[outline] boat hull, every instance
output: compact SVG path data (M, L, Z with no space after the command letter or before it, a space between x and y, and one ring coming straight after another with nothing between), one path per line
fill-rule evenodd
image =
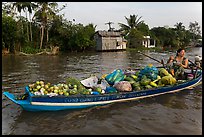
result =
M8 92L4 92L3 94L12 101L16 104L20 106L23 110L30 111L56 111L70 109L80 109L92 107L97 105L99 104L86 104L82 103L78 104L74 103L58 103L42 102L31 102L29 98L25 100L16 100L14 95ZM101 105L103 105L102 103Z
M29 111L56 111L70 109L78 109L87 108L95 106L105 105L117 102L121 102L140 99L143 98L151 97L169 93L173 93L176 92L196 86L202 79L202 73L200 76L196 78L185 83L178 84L178 85L162 87L154 89L148 90L139 91L127 92L116 93L112 94L96 95L85 95L67 96L69 97L61 96L55 96L51 97L47 96L34 96L29 92L29 88L27 86L24 91L30 94L26 100L16 100L14 95L8 92L4 92L3 94L12 101L17 104L21 106L24 110Z

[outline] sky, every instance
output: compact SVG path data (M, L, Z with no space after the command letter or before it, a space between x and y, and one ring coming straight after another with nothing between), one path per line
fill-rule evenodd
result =
M118 24L119 23L127 24L125 17L129 18L133 14L141 18L144 22L144 23L148 25L150 29L154 27L165 27L163 26L175 27L174 25L180 22L184 25L186 29L189 29L190 22L198 22L202 32L202 2L58 2L59 6L66 3L68 6L59 13L66 15L64 17L71 21L75 20L75 23L80 23L87 26L90 22L96 25L96 30L108 30L109 26L104 23L112 22L111 27L118 29L120 28Z

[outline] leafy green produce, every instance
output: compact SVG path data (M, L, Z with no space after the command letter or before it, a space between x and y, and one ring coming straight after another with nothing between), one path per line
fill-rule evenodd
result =
M69 87L75 88L74 87L78 90L80 91L84 89L85 89L85 88L78 79L72 77L68 77L66 80L66 84L70 86Z
M150 85L146 85L145 88L147 89L151 89L153 87Z
M140 82L134 82L132 85L133 88L140 87Z
M155 82L151 81L150 84L152 87L158 87L158 86Z
M91 94L91 91L87 89L84 89L80 91L80 94L87 95Z
M176 79L173 77L171 76L173 75L169 75L167 76L163 76L161 79L161 83L167 85L172 85L176 83Z
M137 80L138 76L131 74L133 75L129 75L135 80Z
M141 81L140 82L141 85L144 86L148 85L151 81L151 79L143 77Z
M159 73L159 74L161 77L166 76L170 75L169 74L168 71L164 68L160 68Z
M156 80L152 81L155 83L161 79L162 78L158 75Z

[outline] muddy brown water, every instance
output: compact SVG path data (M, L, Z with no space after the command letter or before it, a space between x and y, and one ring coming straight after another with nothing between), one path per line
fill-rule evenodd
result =
M5 135L194 135L202 135L202 85L200 85L195 88L182 91L176 93L161 95L160 96L133 101L129 101L105 106L78 110L69 110L53 112L28 112L21 109L21 107L15 104L2 95L2 134ZM161 66L157 62L134 51L123 51L121 52L102 52L80 53L65 53L58 56L46 56L42 55L34 56L16 56L10 55L2 56L2 91L8 91L16 95L23 94L25 86L38 80L43 80L52 84L65 82L67 77L75 77L79 79L83 79L88 78L92 73L98 76L109 73L115 69L119 68L124 69L129 68L140 68L145 66L150 63L156 66ZM145 53L157 59L163 59L166 61L169 55L174 55L176 52L169 52L165 51L161 52L145 51ZM186 56L193 61L195 55L202 55L202 48L190 48L186 50Z

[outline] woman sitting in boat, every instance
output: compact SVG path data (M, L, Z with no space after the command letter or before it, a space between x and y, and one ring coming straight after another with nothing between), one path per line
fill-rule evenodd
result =
M173 76L177 79L183 79L185 75L184 74L184 69L187 68L188 68L188 60L185 56L184 58L185 54L185 50L181 48L179 49L178 49L175 58L174 56L170 56L169 60L167 62L167 67L169 71L172 75Z

